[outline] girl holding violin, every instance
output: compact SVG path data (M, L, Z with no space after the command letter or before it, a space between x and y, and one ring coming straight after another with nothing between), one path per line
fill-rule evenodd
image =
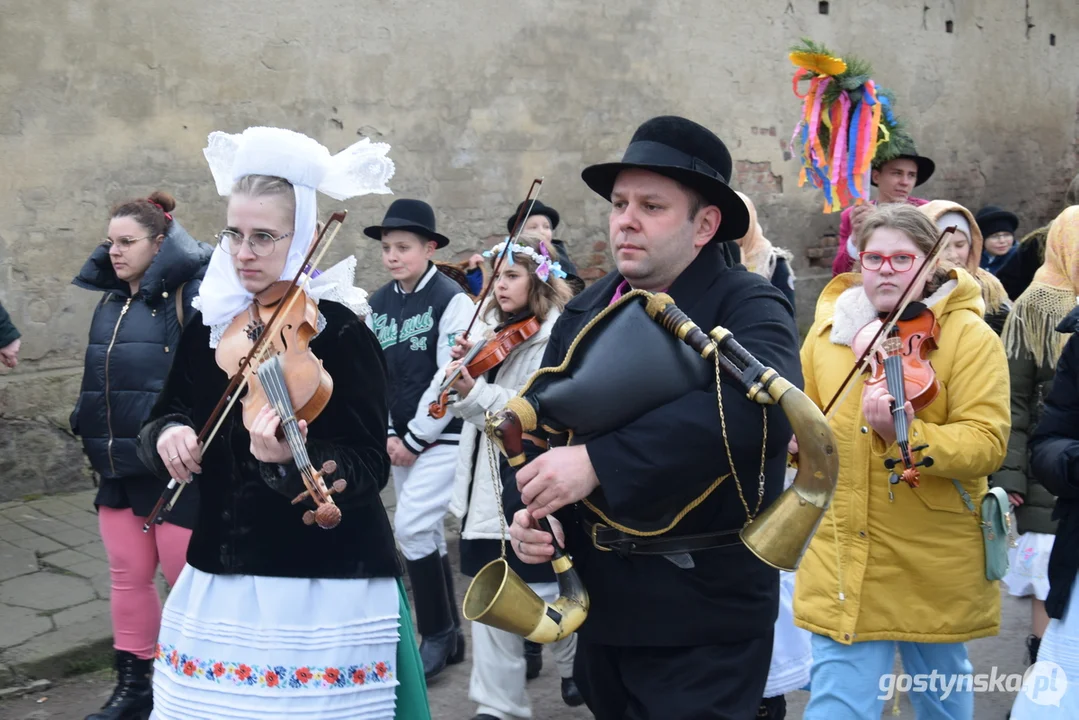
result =
M354 287L334 267L311 282L300 275L316 237L316 189L339 199L386 190L394 166L385 156L388 146L360 143L333 157L316 140L278 128L251 128L240 135L212 134L206 152L220 194L228 194L227 218L198 297L198 311L183 332L170 374L141 434L140 456L162 477L186 483L196 474L201 478L197 521L184 568L166 603L155 657L153 718L358 718L429 717L393 536L379 496L390 471L386 448L387 389L385 364L375 336L346 301ZM242 408L219 410L228 395L241 396ZM248 365L243 354L257 341L262 348ZM233 390L229 378L243 375L245 385ZM333 491L317 492L324 474ZM215 416L222 425L205 434Z
M540 366L550 332L572 294L559 264L541 252L541 235L524 232L507 252L504 241L485 254L494 266L505 251L491 294L470 336L479 339L483 347L467 362L473 343L459 339L452 351L454 359L437 379L453 380L447 403L448 412L464 420L450 511L462 521L460 548L462 573L472 578L483 566L500 556L502 533L495 483L502 485L501 477L492 477L490 440L484 431L485 412L498 412ZM473 660L469 697L479 705L475 720L531 717L527 689L523 637L476 622L472 623ZM559 594L551 565L524 565L511 553L506 554L512 568L542 597L551 601ZM578 705L583 702L571 678L577 635L551 645L562 678L562 695L567 704ZM515 484L508 483L504 492L516 492Z
M804 718L833 720L879 717L892 686L884 686L893 667L897 645L906 674L938 672L951 679L973 671L964 642L999 632L1000 602L998 583L987 579L980 521L965 507L965 494L977 509L987 491L987 477L1003 462L1010 423L1007 362L999 339L982 318L981 287L965 269L939 265L931 255L939 239L935 223L911 205L888 205L872 210L857 233L861 273L836 276L823 291L801 353L806 394L823 408L835 433L840 466L836 494L797 571L794 607L795 624L812 632L811 696ZM974 698L968 685L953 687L945 699L940 685L910 695L918 717L972 719ZM883 317L899 308L897 329L871 350L871 375L857 374L849 386L843 380ZM894 413L888 376L902 388L901 411ZM907 288L910 304L898 308Z

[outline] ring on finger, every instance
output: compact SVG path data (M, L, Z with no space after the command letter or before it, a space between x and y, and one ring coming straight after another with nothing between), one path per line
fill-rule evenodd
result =
M178 459L178 455L173 455L168 457L170 462L174 461Z

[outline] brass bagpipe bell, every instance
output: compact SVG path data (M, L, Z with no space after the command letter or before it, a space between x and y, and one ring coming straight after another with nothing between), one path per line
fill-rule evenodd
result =
M744 387L749 399L761 405L780 405L800 445L796 478L780 497L743 527L738 537L764 563L781 570L795 571L834 494L839 470L834 436L821 410L793 384L759 362L735 340L730 332L718 326L706 334L681 311L667 294L633 290L599 313L573 341L561 366L538 369L500 412L487 414L486 432L514 469L526 463L521 437L540 428L555 435L588 436L610 431L689 392L709 387L717 379L714 364ZM466 594L463 610L465 617L546 644L570 635L586 620L589 597L571 560L557 545L553 564L561 593L554 603L546 603L523 582L502 558L487 564L474 578Z

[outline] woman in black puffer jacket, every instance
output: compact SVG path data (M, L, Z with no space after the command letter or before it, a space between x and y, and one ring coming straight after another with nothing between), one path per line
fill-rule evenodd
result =
M213 248L195 240L170 215L176 201L166 193L155 192L148 198L126 201L113 208L107 238L91 255L73 282L76 286L102 294L91 321L81 392L70 422L73 432L80 437L94 470L101 478L95 502L112 577L111 602L118 683L106 706L86 720L119 720L141 717L152 707L149 673L162 610L153 578L159 565L171 586L183 568L197 507L197 490L194 486L183 495L166 522L143 534L142 524L165 487L136 455L137 435L165 381L184 321L195 313L192 307Z

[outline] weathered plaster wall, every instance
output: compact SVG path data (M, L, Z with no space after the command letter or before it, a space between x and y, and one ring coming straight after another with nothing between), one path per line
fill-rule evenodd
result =
M768 237L796 251L800 321L804 327L827 272L806 259L839 219L821 214L818 194L797 187L797 164L784 152L798 113L785 49L805 35L872 60L879 83L893 90L923 152L937 159L938 173L918 194L955 199L974 208L991 201L1016 209L1028 231L1058 212L1065 186L1077 169L1079 9L1073 0L831 0L825 16L818 0L623 0L619 2L459 0L355 2L340 0L151 3L128 0L7 0L0 15L0 186L0 298L24 334L22 364L0 378L0 498L82 482L80 451L63 432L78 386L87 322L96 298L69 283L103 231L111 202L162 187L179 197L176 215L196 236L208 240L221 224L223 211L201 153L208 132L271 123L307 132L336 152L362 135L390 143L398 171L391 184L397 196L419 196L434 203L455 255L497 235L534 176L545 176L541 199L562 211L561 233L578 262L596 276L607 269L605 204L578 179L582 166L617 157L637 124L653 114L680 113L711 126L729 144L736 162L735 185L756 199ZM374 196L342 203L351 211L331 258L359 253L362 285L371 290L385 280L374 247L360 228L379 219L392 197Z

